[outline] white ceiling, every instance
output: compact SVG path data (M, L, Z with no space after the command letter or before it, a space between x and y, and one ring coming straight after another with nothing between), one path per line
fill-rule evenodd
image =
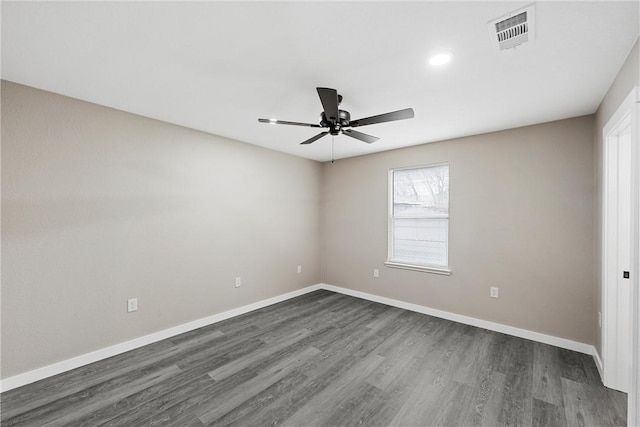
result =
M319 86L336 88L344 97L341 108L350 111L354 119L413 106L415 119L357 128L382 139L371 145L342 135L335 138L335 158L342 158L412 145L594 113L639 34L638 2L536 2L536 41L499 54L491 44L486 23L531 2L117 2L2 2L2 78L7 80L308 158L326 162L332 156L330 135L308 146L298 144L318 133L318 129L257 123L257 117L316 123L322 108L315 89ZM444 49L455 55L450 63L438 70L424 65L430 55Z

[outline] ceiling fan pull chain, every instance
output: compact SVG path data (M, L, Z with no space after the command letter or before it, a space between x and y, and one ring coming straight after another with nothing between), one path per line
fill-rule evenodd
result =
M332 157L331 155L332 160L331 162L333 165L334 161L334 137L332 134Z

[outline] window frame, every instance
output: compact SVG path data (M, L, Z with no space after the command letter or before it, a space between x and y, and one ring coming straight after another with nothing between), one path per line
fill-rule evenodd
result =
M449 257L450 251L450 219L451 215L450 210L450 199L448 203L447 228L447 265L443 266L409 263L392 259L394 236L393 231L394 209L394 172L396 171L431 168L434 167L447 166L450 178L450 166L449 162L440 162L434 163L394 168L390 168L388 175L388 209L387 216L388 238L387 247L388 245L387 260L383 263L386 267L430 273L442 275L451 275L450 261Z

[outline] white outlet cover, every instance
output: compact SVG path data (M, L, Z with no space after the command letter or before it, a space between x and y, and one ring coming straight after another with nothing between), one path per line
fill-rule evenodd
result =
M235 286L236 288L241 286L242 283L241 278L242 277L236 277L235 280Z
M598 312L598 324L601 329L602 326L602 317L601 312Z
M302 271L302 267L303 266L299 265L297 267L297 273L301 273Z
M491 287L490 290L490 296L493 298L499 298L499 288L495 287Z
M132 298L134 299L129 299L127 302L127 312L134 312L138 310L138 302L137 298Z
M378 269L374 269L373 272L373 277L375 278L379 278L379 271Z

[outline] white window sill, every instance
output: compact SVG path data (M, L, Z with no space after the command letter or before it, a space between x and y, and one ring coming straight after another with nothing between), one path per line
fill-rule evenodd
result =
M451 275L451 271L447 268L439 267L433 267L418 265L406 264L390 261L388 261L383 264L387 267L401 269L417 271L430 273L444 275Z

